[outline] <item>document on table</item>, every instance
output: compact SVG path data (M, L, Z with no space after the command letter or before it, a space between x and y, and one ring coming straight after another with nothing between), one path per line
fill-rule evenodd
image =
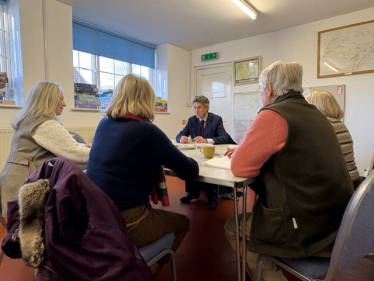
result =
M223 157L215 157L207 161L202 164L204 166L216 167L219 168L230 169L231 161L231 159L225 156Z

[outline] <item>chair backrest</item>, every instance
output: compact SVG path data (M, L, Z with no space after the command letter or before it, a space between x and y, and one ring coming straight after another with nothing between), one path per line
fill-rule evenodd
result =
M175 258L174 251L171 249L174 243L175 237L175 233L168 233L163 236L154 242L141 248L139 248L139 252L149 267L158 261L163 257L167 255L171 256L170 264L172 273L172 280L177 281L176 268Z
M84 144L86 143L84 139L78 134L74 132L70 132L69 130L69 132L76 141L80 143L84 143ZM82 170L86 170L87 168L87 164L75 164Z
M374 152L373 155L369 164L368 168L366 169L365 170L363 174L364 177L368 176L370 173L374 168Z
M86 143L84 139L78 134L74 132L69 132L76 141L80 143Z
M374 213L374 169L371 172L355 191L346 208L339 230L335 243L331 257L329 269L325 279L329 281L336 271L348 264L352 263L366 255L374 251L374 225L373 221Z

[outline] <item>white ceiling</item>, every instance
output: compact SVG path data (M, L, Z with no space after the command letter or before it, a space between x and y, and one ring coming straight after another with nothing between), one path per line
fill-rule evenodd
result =
M117 33L156 45L160 45L168 43L185 49L190 50L225 42L275 31L364 9L374 7L374 0L253 0L249 1L258 13L256 21L251 19L229 0L57 0L73 6L73 17L104 28Z

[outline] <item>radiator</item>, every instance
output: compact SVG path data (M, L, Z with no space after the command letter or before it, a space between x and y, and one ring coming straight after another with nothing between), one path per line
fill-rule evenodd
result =
M86 143L91 143L93 140L95 134L96 128L94 127L66 127L66 129L70 132L75 133L79 135L84 139Z
M13 134L13 129L11 128L0 128L0 168L1 170L4 165L8 155L10 152L11 142ZM66 127L66 128L69 132L73 132L79 135L84 139L86 143L89 143L93 141L94 136L96 129L95 127Z

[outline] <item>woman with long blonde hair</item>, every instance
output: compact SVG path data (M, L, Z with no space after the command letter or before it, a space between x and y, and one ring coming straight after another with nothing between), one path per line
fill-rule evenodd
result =
M16 115L12 123L14 134L11 143L11 150L4 167L0 174L1 202L2 216L6 216L7 212L7 201L18 198L18 191L30 174L38 168L47 160L57 156L61 156L70 160L78 164L86 163L88 159L90 143L86 145L76 142L59 120L57 116L61 115L65 106L63 91L62 86L54 82L46 81L41 81L33 86L30 91L23 107Z

